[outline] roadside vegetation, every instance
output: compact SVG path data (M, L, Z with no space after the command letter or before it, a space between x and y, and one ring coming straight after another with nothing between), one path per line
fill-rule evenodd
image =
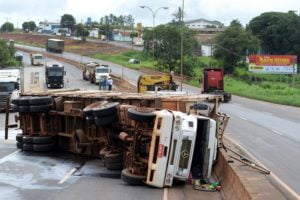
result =
M15 48L11 45L8 44L7 41L3 40L0 39L0 67L17 66L20 64L16 61L14 56L16 51L15 52Z

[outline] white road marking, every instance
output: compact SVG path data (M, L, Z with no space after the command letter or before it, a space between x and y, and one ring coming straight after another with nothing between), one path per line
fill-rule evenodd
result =
M244 117L240 116L240 119L247 121L248 121L248 119Z
M62 184L72 175L74 174L72 173L76 173L74 172L78 169L74 168L67 174L66 175L66 176L58 182L58 184Z
M300 195L296 192L289 186L284 182L277 176L273 173L275 172L271 172L269 176L271 176L286 190L296 199L300 199ZM255 162L259 165L267 169L267 167L266 167L247 150L241 145L236 141L233 139L225 136L225 137L237 146L249 156Z
M280 135L280 136L284 135L282 133L272 129L271 131L276 134Z
M1 164L9 160L9 158L13 156L19 152L21 150L17 150L13 152L0 159L0 164Z
M164 188L163 199L164 200L168 200L168 188Z

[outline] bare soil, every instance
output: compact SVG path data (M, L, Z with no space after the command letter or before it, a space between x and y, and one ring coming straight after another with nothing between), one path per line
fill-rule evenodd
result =
M84 55L89 55L97 53L101 53L110 54L120 53L128 51L128 49L123 47L116 46L111 44L101 43L90 42L88 41L84 42L80 40L74 40L69 38L57 36L50 36L40 35L25 33L0 33L0 38L8 40L13 39L14 41L23 43L35 46L44 46L46 43L47 39L52 38L61 39L65 41L65 51L71 52Z

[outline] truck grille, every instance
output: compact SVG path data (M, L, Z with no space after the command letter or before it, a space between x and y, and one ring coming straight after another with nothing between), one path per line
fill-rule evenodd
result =
M188 167L188 165L190 157L190 153L192 141L187 139L183 139L182 144L180 155L179 168L183 169L187 169Z
M6 102L8 95L0 95L0 101L1 103Z

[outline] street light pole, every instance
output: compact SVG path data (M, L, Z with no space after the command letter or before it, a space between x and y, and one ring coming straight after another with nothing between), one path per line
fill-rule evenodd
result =
M155 50L154 37L155 39L154 35L155 19L155 17L157 13L160 9L164 9L166 10L169 8L167 7L161 7L157 9L154 11L149 7L147 6L139 6L144 9L145 8L147 8L152 13L153 21L152 40L152 49L153 63L154 63L155 54Z
M182 92L183 76L183 63L184 59L183 52L183 41L184 33L183 35L184 29L184 21L183 23L184 15L183 17L184 13L184 0L182 0L182 8L181 19L182 23L181 38L181 67L180 65L181 69L180 67L181 83L181 90Z

